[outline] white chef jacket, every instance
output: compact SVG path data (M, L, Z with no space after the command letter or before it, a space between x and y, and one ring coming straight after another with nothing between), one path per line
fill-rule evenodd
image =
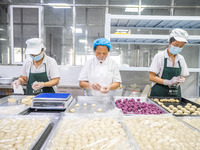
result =
M150 67L149 72L153 72L156 73L157 76L161 78L162 76L163 71L164 67L164 61L166 57L167 59L167 67L173 67L173 63L171 59L169 57L167 52L167 48L165 51L158 53L154 56L153 60ZM181 68L181 76L189 76L189 72L187 66L187 65L183 56L179 54L175 55L175 63L174 67L177 68L179 68L178 60L180 62ZM152 82L152 87L157 83L153 82Z
M31 73L40 73L45 72L45 63L46 65L46 70L47 76L49 80L49 81L55 78L61 77L60 76L59 71L57 63L55 59L48 56L44 53L44 58L40 66L37 69L33 64L33 59L30 57L29 57L24 61L23 66L21 71L21 75L26 77L29 78L30 69L31 67ZM56 92L56 86L53 87Z
M116 82L120 82L121 84L121 78L119 70L117 65L108 55L106 59L103 63L100 63L95 56L94 58L93 58L87 61L83 67L79 76L78 80L81 81L87 81L90 83L97 83L101 85L103 87L108 86L112 83ZM101 93L100 91L92 90L91 91L91 95L96 96L106 96L114 94L112 93L114 92L110 91L106 94Z

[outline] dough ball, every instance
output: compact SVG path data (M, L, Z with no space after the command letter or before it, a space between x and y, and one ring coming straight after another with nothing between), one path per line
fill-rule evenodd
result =
M78 103L74 106L79 107L79 104Z
M198 111L193 112L196 113L198 115L200 115L200 112Z
M11 103L15 103L16 101L16 99L14 98L8 98L8 102Z
M164 102L164 99L161 99L160 102Z
M174 110L172 111L176 113L178 110L178 109L174 107L172 110Z
M101 112L102 112L102 109L100 108L96 111Z
M187 103L187 105L191 107L193 105L191 103Z
M188 111L184 108L181 108L181 111L186 112L184 111Z
M197 111L200 111L200 108L197 108Z
M187 105L184 107L188 110L190 110L190 106L188 105Z
M197 113L193 113L190 115L197 115Z
M84 103L83 106L86 107L87 107L87 103Z
M189 111L193 113L195 112L195 109L194 108L190 108L190 110Z
M177 111L178 114L182 114L183 112L180 110Z
M96 107L96 104L92 104L92 107Z
M197 107L194 105L192 105L191 108L194 108L196 111Z
M75 109L73 108L69 110L71 111L69 112L74 113L75 111Z
M177 107L180 111L182 107L183 106L179 105Z
M173 105L169 105L169 108L172 109L175 107Z
M179 103L179 101L180 100L176 99L175 102Z
M155 98L154 100L155 102L159 102L159 99Z

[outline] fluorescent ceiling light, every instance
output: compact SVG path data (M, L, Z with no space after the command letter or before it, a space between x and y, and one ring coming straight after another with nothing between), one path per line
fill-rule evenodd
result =
M85 49L91 49L91 47L89 46L84 46Z
M6 41L8 39L3 38L0 38L0 41Z
M65 3L48 3L48 5L53 7L54 8L71 8L71 6L69 4Z
M127 8L126 7L125 12L138 12L139 8ZM144 8L141 8L140 11L143 11Z
M120 32L128 32L130 30L122 29L118 29L115 31Z
M87 40L83 39L80 39L79 42L82 43L87 43Z
M82 33L82 29L80 28L76 28L76 33ZM73 30L71 31L74 31L74 28L73 27L69 27Z
M4 29L2 28L0 28L0 31L4 31Z

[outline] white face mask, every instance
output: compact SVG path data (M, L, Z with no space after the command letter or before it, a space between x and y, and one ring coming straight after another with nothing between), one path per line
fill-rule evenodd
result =
M107 56L96 56L96 59L101 63L105 62L105 60L109 57L110 53L109 52Z

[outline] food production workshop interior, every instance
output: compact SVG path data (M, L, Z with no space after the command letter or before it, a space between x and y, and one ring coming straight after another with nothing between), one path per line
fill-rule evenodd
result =
M200 0L0 0L0 150L200 150Z

